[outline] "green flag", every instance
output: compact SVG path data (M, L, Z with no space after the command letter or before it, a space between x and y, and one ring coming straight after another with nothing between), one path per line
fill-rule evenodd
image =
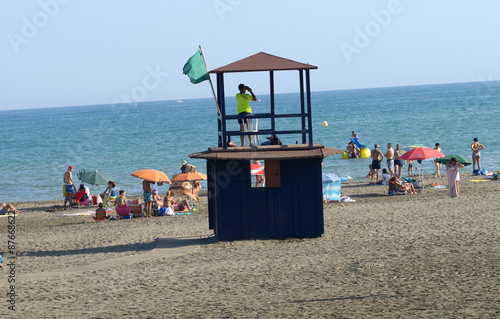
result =
M204 81L210 79L206 69L201 51L199 50L191 57L189 59L186 63L183 68L183 74L187 75L190 79L191 83L196 84Z

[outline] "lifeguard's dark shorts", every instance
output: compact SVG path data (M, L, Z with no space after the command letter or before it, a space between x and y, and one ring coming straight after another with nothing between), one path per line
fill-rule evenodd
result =
M246 112L242 112L237 115L241 116L244 116L252 114L253 113ZM238 119L238 123L243 124L241 123L245 123L246 124L248 120L246 119Z

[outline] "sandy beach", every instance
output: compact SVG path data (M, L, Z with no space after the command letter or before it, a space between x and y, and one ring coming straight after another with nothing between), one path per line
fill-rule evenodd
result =
M207 197L203 195L194 214L153 218L99 222L88 222L90 215L58 217L62 211L46 211L62 205L62 201L13 203L21 212L16 218L16 247L18 254L15 271L16 312L10 311L5 300L0 307L1 317L38 318L467 318L500 318L500 221L498 205L500 181L470 182L478 177L461 174L461 197L453 199L448 196L448 189L428 189L417 195L386 196L388 187L368 185L368 181L342 183L342 193L357 201L352 203L330 203L324 205L325 235L311 239L216 241L208 227ZM0 235L5 266L9 261L6 247L8 232L8 217L0 219ZM8 267L0 271L0 289L4 296L9 290ZM425 182L447 185L446 177L437 178L426 176ZM63 213L87 212L87 208L69 210Z

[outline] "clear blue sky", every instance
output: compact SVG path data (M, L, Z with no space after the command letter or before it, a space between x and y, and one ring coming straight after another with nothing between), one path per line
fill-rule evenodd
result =
M114 103L128 99L138 101L171 100L210 97L211 91L207 81L193 86L182 72L183 63L202 45L209 70L262 51L318 66L311 74L313 91L491 80L500 79L500 0L469 1L461 0L402 0L310 1L218 0L196 1L134 0L66 0L14 1L0 0L0 63L1 67L0 110ZM269 93L267 74L261 73L228 74L226 93L231 95L230 86L243 82L251 86L257 95ZM298 92L297 74L292 72L277 72L277 92Z

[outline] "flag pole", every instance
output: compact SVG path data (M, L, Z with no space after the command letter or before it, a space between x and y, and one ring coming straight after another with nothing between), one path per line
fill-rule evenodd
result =
M201 53L205 67L208 77L212 91L214 98L215 103L217 108L218 115L221 115L221 113L217 100L215 92L211 79L210 75L208 72L207 66L205 60L202 49L201 45L199 45L199 49Z

